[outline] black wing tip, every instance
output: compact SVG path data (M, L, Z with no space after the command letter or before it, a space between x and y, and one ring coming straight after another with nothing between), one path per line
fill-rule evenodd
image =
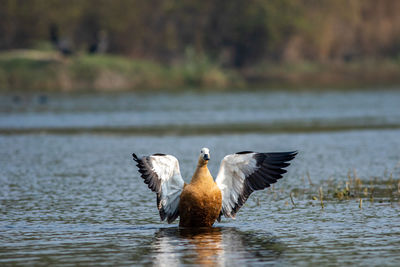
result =
M268 158L272 159L270 160L275 160L285 162L287 162L295 158L298 153L298 152L296 149L295 151L283 152L276 152L258 153Z
M296 150L292 151L282 152L272 152L262 153L265 154L269 154L279 156L279 155L284 156L296 156L298 153L298 151Z
M295 158L298 153L297 149L296 151L285 152L288 159L288 161L289 161Z
M133 161L134 159L137 163L139 159L135 153L132 153Z
M294 154L298 154L298 150L293 150L293 151L277 152L266 152L262 154L274 154L279 155L277 154L287 155Z
M152 154L152 156L166 156L166 154L162 153L156 153Z
M288 152L288 156L286 157L288 157L288 161L289 161L293 159L297 156L298 152L297 150L295 151Z
M159 210L160 220L163 221L165 220L166 216L166 214L163 208L160 208Z
M298 151L296 150L292 151L286 152L266 152L264 153L260 152L262 153L251 151L244 151L236 152L235 154L239 155L244 154L256 153L259 154L270 154L274 155L289 156L293 156L293 157L297 155L298 153Z
M165 156L168 154L160 153L156 153L152 154L152 156ZM135 161L136 161L140 160L136 154L134 153L132 153L132 156Z

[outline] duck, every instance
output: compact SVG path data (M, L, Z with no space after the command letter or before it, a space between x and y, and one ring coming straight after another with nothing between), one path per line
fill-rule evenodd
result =
M220 222L222 216L235 219L236 214L245 203L252 192L264 189L277 182L287 172L286 168L298 153L297 151L283 152L273 152L263 153L251 151L243 151L227 155L222 160L215 181L208 168L208 163L211 158L209 149L205 147L201 149L196 168L190 182L185 184L180 171L179 162L176 157L168 154L157 153L139 158L134 152L132 155L141 177L150 190L156 193L156 201L161 221L172 223L179 217L179 227L212 227L216 221Z

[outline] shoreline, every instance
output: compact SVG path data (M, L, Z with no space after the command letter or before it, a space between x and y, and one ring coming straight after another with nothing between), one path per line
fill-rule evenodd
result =
M66 58L54 51L24 50L0 51L0 93L21 92L136 92L181 92L186 90L223 92L227 91L260 90L346 90L375 87L390 88L396 88L400 83L400 60L376 59L367 59L349 62L324 63L314 62L284 63L267 63L242 69L231 69L223 68L205 58L189 61L184 61L171 65L166 65L146 60L137 60L109 54L99 55L80 54Z

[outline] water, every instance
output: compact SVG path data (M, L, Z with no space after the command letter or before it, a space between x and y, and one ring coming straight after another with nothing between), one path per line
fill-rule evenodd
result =
M10 130L15 131L23 129L45 131L61 132L73 129L81 132L92 128L96 131L109 129L113 132L119 129L128 129L130 133L135 133L146 127L149 131L156 129L163 130L162 134L176 130L182 126L186 128L179 133L183 133L189 129L195 129L191 134L206 128L202 133L214 134L206 129L227 129L222 133L230 133L234 130L241 129L243 133L251 127L252 131L257 130L270 131L274 129L285 131L289 129L296 131L300 130L337 129L354 129L358 127L377 128L400 128L400 116L399 112L400 92L394 91L384 91L371 92L327 93L254 93L216 94L185 94L167 95L163 94L149 95L122 94L110 95L51 95L47 97L32 95L16 97L11 95L0 96L0 131Z
M30 95L17 100L8 94L0 97L0 259L0 265L162 265L215 265L226 266L259 265L340 265L397 266L400 261L400 202L397 188L387 188L389 179L395 186L400 178L400 104L400 91L384 91L380 92L322 93L261 93L224 95L220 94L146 95L123 94L111 95L49 95L43 103L38 96ZM181 170L185 180L189 181L202 146L209 146L211 153L210 170L215 176L223 155L243 150L272 151L299 150L299 154L290 167L286 176L271 189L253 193L239 212L236 220L224 219L213 228L193 230L179 229L176 222L170 225L159 221L154 195L141 180L131 158L132 152L142 155L158 152L174 154L180 161ZM371 185L384 192L371 201L365 196L361 210L358 197L340 201L326 188L330 180L334 185L348 181L347 173L355 169L364 186ZM317 196L320 184L324 187L326 197L324 210L312 196ZM270 131L269 127L280 123L278 131ZM296 207L291 204L290 196L292 191ZM306 177L308 173L314 185L310 185ZM236 130L240 124L247 125L244 129ZM147 126L146 136L139 131ZM287 130L288 123L297 126ZM181 127L178 132L170 131L177 127ZM330 126L321 129L321 124Z

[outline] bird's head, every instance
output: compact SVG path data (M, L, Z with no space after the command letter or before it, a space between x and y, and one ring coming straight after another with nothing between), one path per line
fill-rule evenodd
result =
M208 148L202 148L200 154L199 161L202 162L207 163L208 161L209 159L210 161L210 153Z

